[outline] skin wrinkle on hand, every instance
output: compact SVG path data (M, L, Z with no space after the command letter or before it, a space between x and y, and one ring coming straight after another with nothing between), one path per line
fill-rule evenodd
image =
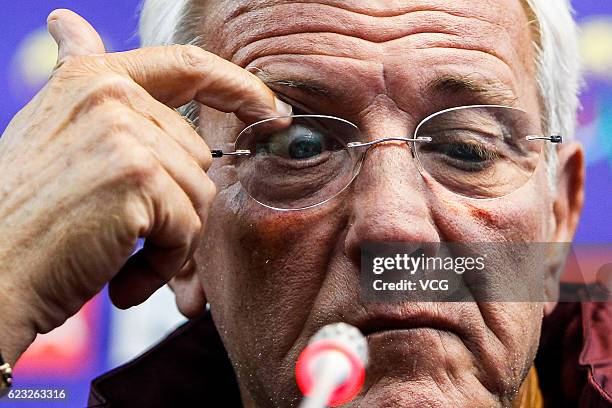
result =
M539 170L521 192L489 203L463 199L419 177L403 151L391 144L372 150L354 184L341 195L320 208L292 213L279 213L266 209L234 190L236 180L221 163L215 163L209 172L221 192L213 205L206 236L198 252L200 280L213 307L212 313L235 367L246 407L281 405L299 398L292 375L295 359L313 333L324 324L339 321L353 322L382 311L362 304L358 295L359 260L346 251L373 237L432 242L438 240L464 242L477 238L489 241L546 240L541 223L546 220L554 198L548 194L546 173ZM243 1L238 11L232 2L208 2L194 12L209 17L201 35L206 48L253 71L275 91L311 112L342 117L356 124L369 137L387 134L410 134L419 118L445 107L494 98L493 91L537 118L541 117L529 23L519 1L444 1L419 0L402 9L403 15L387 19L381 15L397 13L400 2L292 2L276 8L277 1ZM542 312L541 305L517 305L498 308L483 304L449 304L434 311L446 319L459 321L458 335L426 330L371 336L372 362L363 392L351 406L387 406L391 399L400 406L444 401L447 396L457 396L456 404L487 406L507 404L515 397L536 351ZM232 117L202 107L201 133L208 136L208 145L223 145L231 136L217 131L237 123ZM341 16L342 31L362 26L357 36L307 32L315 21L342 14L341 6L362 12L364 3L371 5L368 12L377 18L353 12ZM459 37L433 34L418 24L432 24L426 13L405 14L418 8L435 10L450 27L461 27ZM394 36L394 25L411 20L414 25L406 29L423 32L411 38L382 42L366 35L383 26L379 35ZM426 303L404 306L399 314L433 313ZM448 371L457 374L456 381L442 380ZM292 35L283 35L290 20ZM316 6L322 3L334 4L334 9ZM441 78L457 79L445 85ZM213 258L206 256L212 251L219 255ZM274 331L274 342L266 335Z

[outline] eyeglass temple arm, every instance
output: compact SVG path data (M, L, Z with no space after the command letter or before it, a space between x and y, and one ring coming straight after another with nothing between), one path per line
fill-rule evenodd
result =
M249 156L252 154L250 150L239 150L231 152L224 152L221 150L211 150L211 156L214 158L221 158L227 156Z
M559 144L563 143L563 137L559 135L544 136L540 136L532 135L530 136L526 136L526 140L528 141L543 140L548 141L555 144Z

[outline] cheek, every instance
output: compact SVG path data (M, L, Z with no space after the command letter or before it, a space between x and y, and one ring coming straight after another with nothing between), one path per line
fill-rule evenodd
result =
M207 244L200 255L203 259L214 253L214 260L201 269L204 285L211 304L214 319L239 378L246 384L256 382L255 386L274 383L280 378L292 378L297 353L304 347L300 334L306 329L308 320L326 275L336 235L342 228L340 212L329 206L303 212L277 212L261 206L242 193L236 184L220 193L214 205L211 228L207 230ZM294 382L287 382L283 394L292 395L296 392Z
M543 312L541 303L519 302L485 302L479 304L479 309L488 328L499 342L490 343L490 359L483 360L486 370L490 374L489 379L505 379L503 383L497 382L493 386L504 386L509 383L519 383L526 375L531 366L537 352L540 337Z
M550 196L545 171L538 171L528 183L518 190L507 196L492 200L479 200L469 199L453 194L434 182L426 180L431 192L432 213L443 240L451 242L497 242L501 241L516 242L547 242L549 238L550 218L552 211L552 197Z
M241 344L254 344L255 340L268 355L275 356L277 361L281 361L303 328L327 273L329 262L337 235L342 231L343 212L333 205L322 206L302 212L281 212L268 209L253 201L236 183L232 184L224 181L228 188L221 190L213 206L204 247L200 252L200 257L205 259L201 268L204 284L217 324L224 326L221 330L231 343L233 339L240 338L233 355L239 360L249 360L244 354L250 355L254 350L243 350ZM218 179L226 170L220 168L212 171ZM261 319L265 316L267 323L262 326ZM268 336L270 331L276 333L275 337ZM214 254L213 260L208 254Z
M294 297L301 286L307 292L318 289L325 276L334 239L341 229L342 217L332 206L325 206L301 212L281 212L268 209L245 197L235 217L233 228L236 233L234 237L236 256L239 256L250 269L250 279L259 285L276 288L277 293L291 292Z

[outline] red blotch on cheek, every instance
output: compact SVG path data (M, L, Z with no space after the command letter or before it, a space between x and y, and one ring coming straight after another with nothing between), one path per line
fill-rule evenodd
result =
M301 212L271 212L267 213L267 210L263 210L241 219L238 228L240 232L239 239L240 244L243 249L249 250L252 257L264 259L264 261L277 258L290 249L298 240L303 239L309 228L315 222L310 217Z
M472 217L478 219L487 224L491 225L496 223L496 219L490 210L480 207L475 206L471 204L466 205Z

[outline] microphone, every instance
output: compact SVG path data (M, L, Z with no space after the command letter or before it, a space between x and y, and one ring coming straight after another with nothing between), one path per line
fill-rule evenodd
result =
M364 382L365 376L365 368L368 362L368 351L366 339L358 329L345 323L336 323L321 328L311 339L308 345L299 356L296 366L296 380L299 388L305 397L299 408L324 408L328 406L337 407L351 401L359 392Z

